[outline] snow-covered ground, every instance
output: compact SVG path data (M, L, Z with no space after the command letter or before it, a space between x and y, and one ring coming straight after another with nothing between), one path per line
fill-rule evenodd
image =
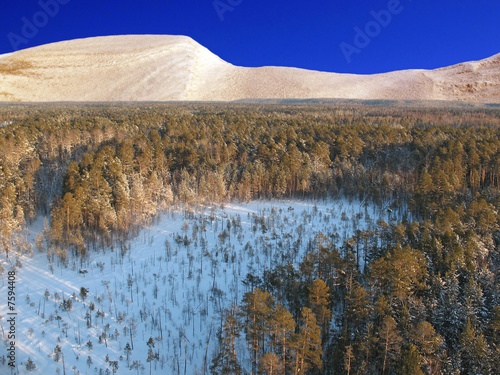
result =
M298 264L304 255L308 242L320 232L328 236L335 234L339 245L357 229L375 227L378 220L391 221L386 209L356 201L330 200L326 201L259 201L193 210L179 210L165 214L153 225L143 230L137 238L131 240L126 251L119 249L94 252L84 261L68 256L65 266L55 255L50 257L35 250L33 256L21 255L16 270L16 361L18 374L63 374L63 361L56 362L53 355L56 345L62 348L66 374L100 374L113 373L113 365L118 365L117 374L149 373L150 365L154 374L207 374L222 309L239 302L247 290L242 281L248 273L261 276L263 271L284 262ZM0 301L8 300L8 273L16 263L15 257L2 254L0 258L5 271L0 277ZM0 308L3 339L1 356L7 353L8 311L6 302L2 302ZM154 353L158 353L158 359L148 362L148 341L151 336L155 340ZM43 227L42 218L29 228L33 240ZM0 374L11 374L6 360L0 360ZM37 368L29 373L25 365L29 356ZM89 291L84 300L80 294L82 286ZM71 309L64 309L64 300L72 302ZM127 357L125 350L127 343L133 348Z

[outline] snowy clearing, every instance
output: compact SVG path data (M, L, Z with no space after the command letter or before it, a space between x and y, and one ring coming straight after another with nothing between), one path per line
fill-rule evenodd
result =
M119 249L91 253L88 260L81 261L69 255L64 265L54 254L50 258L36 250L33 256L19 255L15 286L16 306L16 361L19 373L27 373L25 364L30 357L36 366L32 374L62 374L63 363L68 374L149 373L150 365L154 374L207 374L222 309L240 301L248 288L241 282L249 272L260 277L264 270L286 263L298 264L307 250L307 245L320 231L340 245L358 229L375 228L378 220L390 221L396 218L385 209L371 204L345 200L295 201L259 201L229 204L224 207L207 207L196 210L179 210L165 214L153 225L143 230L138 237L130 241L127 252ZM8 271L12 271L17 259L2 253L1 260L5 269L0 282L0 294L4 300L8 293ZM4 353L7 349L8 313L6 303L0 306ZM33 240L43 227L43 218L30 227L29 237ZM148 362L148 341L151 336L155 342L154 351L159 357ZM0 373L10 374L5 357L0 362ZM63 354L57 363L54 358L54 349L58 344ZM82 286L88 291L85 297L81 294ZM128 342L131 350L124 350ZM239 350L245 352L241 344Z

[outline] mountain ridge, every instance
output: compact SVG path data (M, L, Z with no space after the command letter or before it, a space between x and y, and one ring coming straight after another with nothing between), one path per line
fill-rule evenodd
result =
M325 98L356 99L435 100L452 100L491 103L500 103L500 54L481 60L461 63L433 70L413 69L366 75L332 73L297 68L270 66L251 68L233 65L223 60L189 37L164 35L126 35L96 37L57 42L27 49L0 56L0 101L46 102L63 101L230 101L246 99L315 99Z

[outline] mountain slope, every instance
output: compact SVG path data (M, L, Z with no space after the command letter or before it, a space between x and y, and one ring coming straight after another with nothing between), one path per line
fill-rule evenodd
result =
M50 44L0 56L0 101L156 101L179 100L207 100L228 101L249 98L346 98L371 99L461 100L483 102L500 102L500 54L478 62L469 62L435 70L409 70L371 75L340 74L281 67L246 68L234 66L222 60L188 37L160 35L130 35L88 38Z

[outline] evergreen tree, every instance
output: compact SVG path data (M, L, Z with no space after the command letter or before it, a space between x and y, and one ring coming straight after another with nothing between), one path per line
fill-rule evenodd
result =
M403 340L398 331L396 322L392 316L385 316L378 331L378 344L381 355L382 365L382 375L389 373L389 370L394 367L395 362L399 357L401 350L401 344Z
M224 323L218 335L218 347L212 360L212 364L209 368L214 375L219 374L226 374L228 375L233 374L237 375L243 373L237 357L236 348L236 340L240 335L241 325L237 317L237 312L235 308L233 308L227 312L224 319Z
M455 351L459 345L459 335L465 322L464 309L460 299L460 290L457 272L448 272L438 285L439 289L437 292L437 304L433 311L433 324L439 334L441 334L452 351Z
M401 375L424 375L424 373L421 369L422 359L416 347L411 343L402 353Z
M293 370L295 375L300 374L306 374L309 369L317 369L321 370L322 366L321 355L322 357L321 336L321 330L317 324L315 316L311 309L306 307L302 309L301 318L301 325L299 331L294 340L294 363Z
M491 316L492 316L489 325L490 338L492 357L492 368L500 368L500 306L495 306L492 311Z
M411 339L415 344L422 359L422 365L428 374L438 374L440 370L443 345L443 340L441 336L436 333L432 325L426 321L421 321L411 333Z
M467 322L460 338L461 370L464 375L472 375L487 374L490 372L489 357L490 354L488 346L482 332L474 326L470 319Z
M260 357L265 348L266 335L269 333L269 325L271 322L271 318L274 305L274 299L269 292L257 288L252 291L245 293L243 298L242 313L245 319L244 329L246 338L252 358L252 371L256 372L259 367Z
M30 357L29 357L25 365L26 370L29 371L34 371L36 369L36 365Z
M316 279L313 283L309 290L309 302L311 309L315 315L318 323L321 329L323 341L325 341L327 338L330 326L330 322L332 317L329 307L329 298L330 300L329 288L324 281L320 279Z
M132 353L132 349L129 342L127 342L124 349L124 352L126 356L127 360L127 366L130 366L130 362L129 362L131 351Z
M282 369L281 373L286 374L286 372L289 367L289 349L291 345L296 324L290 312L282 305L278 303L272 317L271 327L273 340L271 347L276 352L281 352L281 356L279 363ZM269 358L270 360L274 358Z
M278 375L284 373L284 368L283 364L280 359L275 353L270 352L263 355L261 361L259 369L259 373L265 375Z

